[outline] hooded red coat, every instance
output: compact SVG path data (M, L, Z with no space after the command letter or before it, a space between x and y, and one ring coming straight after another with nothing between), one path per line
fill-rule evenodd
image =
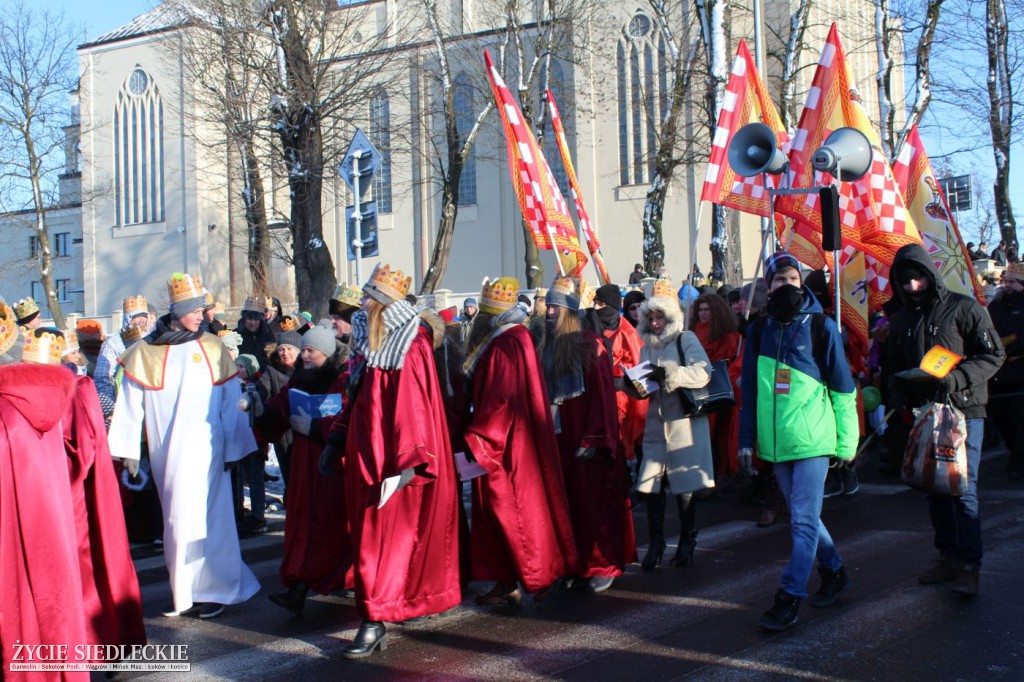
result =
M584 394L566 401L559 407L561 430L557 437L572 522L573 533L583 568L582 577L611 577L621 575L626 564L636 560L635 536L628 501L628 475L624 453L618 449L617 403L613 386L611 360L600 337L592 331L583 330L583 350L589 357L584 359ZM577 448L593 446L602 452L589 460L576 457Z
M628 460L635 460L635 449L638 442L642 439L647 415L648 404L647 400L638 400L630 397L623 391L617 391L616 398L619 432L619 445ZM624 374L622 368L632 368L639 364L642 343L636 329L622 316L616 330L602 330L607 346L610 341L610 349L613 368L613 378L622 378Z
M68 679L89 680L89 672L10 672L15 643L67 645L70 658L75 646L88 643L84 616L79 561L70 481L67 472L67 458L59 424L67 411L75 389L74 377L62 366L15 364L0 367L0 632L2 636L1 670L5 680Z
M521 582L529 593L542 589L564 576L579 574L579 560L573 535L560 464L555 456L558 448L543 377L529 331L520 324L495 337L479 358L472 376L473 415L464 437L471 453L488 474L474 479L471 537L472 572L473 580L494 580L508 583Z
M74 510L86 626L90 644L121 645L146 644L139 584L131 556L120 498L119 486L108 444L102 410L92 378L80 376L75 378L75 393L63 420L64 443L67 454Z
M345 432L344 473L347 505L356 560L356 603L361 616L369 620L396 622L449 610L461 602L458 553L458 492L452 453L429 332L421 325L405 357L403 369L367 368L357 393L348 404L333 429ZM413 480L378 509L383 481L411 467L417 471Z

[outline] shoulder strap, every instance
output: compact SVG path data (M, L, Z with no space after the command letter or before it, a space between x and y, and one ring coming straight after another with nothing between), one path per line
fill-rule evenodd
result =
M681 331L676 338L676 346L680 361L680 366L686 366L686 361L685 354L682 348L681 340L683 335L686 331Z
M826 315L820 312L812 313L811 326L811 338L812 356L821 373L823 383L826 379L826 365L825 356L828 340L826 337Z

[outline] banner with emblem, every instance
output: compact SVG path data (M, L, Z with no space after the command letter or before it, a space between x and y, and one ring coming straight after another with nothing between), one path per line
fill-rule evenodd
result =
M555 99L551 91L547 89L546 94L551 120L552 133L557 144L567 176L581 230L603 285L611 282L606 268L597 235L583 204L582 195L569 150L560 116Z
M568 207L532 131L525 123L517 103L492 62L489 52L485 50L484 56L497 108L505 132L510 175L523 217L530 228L534 242L539 249L554 250L566 275L578 277L588 261L577 239L575 227L568 212Z
M974 297L981 302L985 300L983 291L976 277L972 262L936 177L915 124L893 165L894 176L902 191L903 198L921 234L923 245L930 255L941 280L949 290Z

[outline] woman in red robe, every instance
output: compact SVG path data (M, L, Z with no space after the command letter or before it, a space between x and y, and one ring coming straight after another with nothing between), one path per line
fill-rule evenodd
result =
M703 294L691 303L688 328L697 336L711 363L721 360L727 361L732 367L740 353L741 337L737 330L738 321L725 299L715 294ZM739 470L738 456L739 400L733 408L708 415L716 480L736 475Z
M363 658L388 645L384 621L398 622L447 610L461 603L458 563L458 496L454 466L429 329L422 327L415 309L404 300L412 279L379 264L365 288L365 310L353 316L353 342L356 353L365 358L365 365L351 369L354 394L333 427L329 445L321 457L322 468L329 471L342 452L347 505L356 560L355 584L357 609L364 619L353 643L342 654L349 658ZM385 489L393 495L382 499Z
M117 480L107 440L102 408L91 378L78 375L74 396L63 419L64 441L68 459L77 534L87 632L90 644L133 645L146 643L140 589L130 551Z
M610 358L600 337L590 330L584 330L578 313L579 301L572 280L559 278L546 295L546 317L538 350L552 408L574 535L583 569L579 577L588 579L588 589L596 593L607 590L626 565L636 559L635 539L629 510L627 470L623 456L618 449L617 411Z
M75 392L75 378L63 367L17 364L21 354L19 334L12 309L0 297L0 631L2 635L0 667L4 680L89 680L89 672L20 672L9 669L16 655L15 644L32 645L42 644L67 645L69 653L87 640L81 589L70 588L82 584L70 481L67 472L67 459L60 425Z
M354 558L345 502L345 484L342 478L325 476L319 472L319 457L327 441L332 422L329 418L308 418L293 414L290 401L290 391L294 388L312 395L343 394L347 385L346 354L338 346L332 333L321 327L314 327L301 337L300 361L287 384L260 409L256 425L259 436L266 441L280 441L290 430L293 436L287 483L288 497L284 539L284 554L279 572L280 581L286 590L268 595L271 601L297 615L302 613L309 590L323 595L352 586Z
M520 283L513 278L501 278L492 284L485 283L469 337L471 352L465 368L472 387L472 418L465 432L465 441L472 456L488 473L473 480L471 550L473 579L498 581L492 590L476 599L480 604L520 603L519 582L527 592L540 593L564 576L579 574L580 569L561 468L551 454L557 450L557 442L541 371L529 331L522 324L529 313L516 305Z

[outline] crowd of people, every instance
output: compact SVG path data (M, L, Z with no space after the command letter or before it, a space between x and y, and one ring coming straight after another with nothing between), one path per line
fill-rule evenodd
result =
M32 299L0 304L0 527L5 670L11 639L119 644L145 642L139 593L128 545L128 535L161 542L173 597L163 616L213 618L256 594L261 586L242 558L239 537L266 531L265 460L273 450L285 481L284 554L272 603L301 615L311 594L341 593L353 599L363 622L344 656L362 658L388 646L387 624L441 613L459 604L470 581L490 583L475 599L481 606L512 606L571 587L602 594L635 561L645 570L692 564L698 543L700 505L719 488L743 484L764 506L758 526L789 515L793 549L770 607L757 623L767 631L794 625L815 567L821 578L810 605L829 607L849 588L850 575L820 515L825 497L856 493L859 444L882 432L891 467L898 469L915 408L947 400L966 416L969 485L962 497L927 496L939 559L918 581L976 595L983 547L976 486L987 408L1011 451L1009 476L1024 477L1021 396L1024 387L1024 264L1010 264L999 293L988 307L946 289L920 245L901 248L892 267L893 299L873 317L871 356L854 359L830 313L834 305L825 272L804 273L793 255L780 251L764 261L764 277L737 289L704 285L693 276L678 290L666 277L647 278L638 264L625 287L558 276L549 289L523 294L515 277L485 280L479 294L443 311L419 304L404 273L381 264L362 287L339 286L320 325L304 314L284 315L277 300L249 295L234 329L198 277L176 272L168 281L169 310L161 315L139 294L124 297L122 327L104 341L90 378L74 332L42 327ZM942 379L912 382L903 378L937 344L963 359ZM709 413L694 409L687 396L708 386L715 374L731 388L735 400ZM670 501L680 521L679 538L669 559L665 520ZM644 510L649 542L638 558L633 510ZM867 405L867 391L880 389L887 405ZM47 586L73 580L82 590L55 592ZM462 503L463 486L472 486L470 509ZM243 510L242 484L249 486L249 510Z

